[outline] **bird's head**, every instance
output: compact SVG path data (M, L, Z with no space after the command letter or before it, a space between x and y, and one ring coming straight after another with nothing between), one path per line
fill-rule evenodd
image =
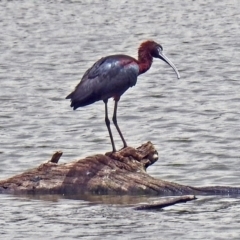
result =
M148 52L153 58L158 58L162 60L168 64L170 66L171 66L177 75L178 79L180 78L180 75L177 69L173 63L163 54L163 47L159 44L153 41L149 40L142 43L139 48L139 52L144 51L144 52Z

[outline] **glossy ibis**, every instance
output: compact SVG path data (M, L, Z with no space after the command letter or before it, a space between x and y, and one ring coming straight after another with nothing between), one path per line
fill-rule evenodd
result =
M71 106L74 110L80 107L88 105L100 100L103 100L105 107L105 121L111 141L113 153L117 151L116 150L110 126L110 122L108 116L108 111L107 104L109 98L113 97L115 101L113 116L112 120L122 140L124 148L128 146L123 136L117 123L117 106L121 96L129 87L133 87L137 81L137 77L147 71L151 66L153 58L158 58L164 61L173 68L176 73L178 78L180 78L179 72L174 65L163 53L163 49L161 45L153 41L145 41L140 46L138 50L138 60L130 56L120 54L107 56L100 59L90 68L84 74L80 82L76 87L74 91L67 96L66 99L71 99Z

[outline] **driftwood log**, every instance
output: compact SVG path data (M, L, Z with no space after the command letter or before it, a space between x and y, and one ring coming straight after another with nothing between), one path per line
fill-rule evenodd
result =
M0 193L23 194L60 194L66 196L81 194L99 194L134 195L162 195L181 196L173 200L172 198L169 202L163 201L152 205L153 208L168 206L176 203L189 201L195 199L194 195L201 195L205 194L216 195L240 195L240 187L226 187L222 186L202 187L193 187L179 184L154 178L147 174L146 169L158 160L158 153L151 142L148 142L137 148L128 147L115 153L98 154L81 159L70 163L57 164L63 152L56 152L48 162L42 164L38 167L27 171L23 173L4 180L0 181Z

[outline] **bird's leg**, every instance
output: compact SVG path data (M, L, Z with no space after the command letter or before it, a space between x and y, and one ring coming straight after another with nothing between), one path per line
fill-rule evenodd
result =
M105 121L109 134L110 137L113 150L113 152L116 152L116 150L112 134L110 126L110 121L108 117L108 110L107 106L108 100L104 100L105 106Z
M122 140L124 147L125 149L127 146L126 142L123 136L117 123L117 108L119 99L115 99L114 111L112 121L113 119L113 122Z

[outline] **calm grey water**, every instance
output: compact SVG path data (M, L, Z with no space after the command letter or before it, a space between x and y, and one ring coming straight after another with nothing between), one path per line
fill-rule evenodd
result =
M174 62L181 74L181 80L177 80L175 73L163 61L155 60L151 69L139 78L137 85L123 96L119 105L119 124L129 145L136 147L149 140L155 144L160 156L160 160L147 170L152 176L179 183L197 186L212 185L222 185L239 186L240 169L239 165L240 125L240 60L240 26L239 1L181 1L159 0L145 1L38 1L25 0L21 1L0 1L0 158L1 162L0 179L6 178L38 165L50 158L51 154L57 150L65 152L60 162L68 162L95 153L103 153L112 149L104 122L104 106L102 102L74 111L69 106L69 101L65 99L79 81L85 70L101 57L109 54L120 53L128 54L136 57L139 44L146 39L152 39L162 44L166 55ZM0 217L0 239L72 239L76 238L93 239L239 239L240 231L240 200L236 198L218 197L200 197L197 201L167 208L163 211L155 212L137 212L129 208L129 204L150 201L145 197L97 197L74 200L53 196L37 199L4 195L0 195L1 212ZM119 137L114 130L115 141L118 148L122 147ZM110 113L114 102L110 100Z

